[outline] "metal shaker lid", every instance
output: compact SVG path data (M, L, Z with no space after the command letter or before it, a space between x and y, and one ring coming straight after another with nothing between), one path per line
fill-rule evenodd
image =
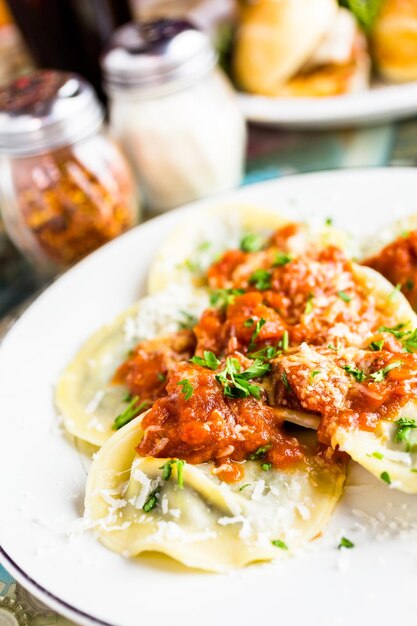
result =
M116 30L101 61L106 87L111 88L133 89L155 87L171 83L186 84L197 80L206 73L215 65L217 58L207 35L185 20L165 19L142 23L129 23Z
M80 140L96 132L103 122L104 112L90 84L76 74L47 70L41 70L18 78L8 86L0 90L0 153L14 155L31 155Z

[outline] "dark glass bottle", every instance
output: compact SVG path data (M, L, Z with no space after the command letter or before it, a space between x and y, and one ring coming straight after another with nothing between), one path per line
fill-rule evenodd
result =
M41 67L77 72L86 78L93 84L100 97L104 98L101 85L99 58L105 44L113 31L119 26L131 20L132 16L129 0L8 0L9 7L23 35L36 63Z

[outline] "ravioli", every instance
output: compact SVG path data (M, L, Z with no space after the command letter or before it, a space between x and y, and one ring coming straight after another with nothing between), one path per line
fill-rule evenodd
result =
M370 236L364 237L361 243L361 260L378 254L381 250L383 248L398 238L407 235L409 232L417 229L417 213L397 220L387 224L376 233L374 233Z
M112 428L115 418L127 408L125 400L128 389L122 385L116 385L111 382L118 366L125 360L128 353L139 341L167 336L176 331L184 320L184 312L198 317L208 302L206 293L172 285L164 291L140 300L112 322L95 333L83 346L61 376L56 389L56 405L65 427L69 433L95 446L101 447L114 432Z
M417 420L417 400L415 402L411 400L388 419L381 419L374 431L342 426L336 428L331 437L331 445L347 453L356 461L377 477L398 489L407 493L417 493L417 445L413 446L414 426L411 427L411 441L396 441L395 434L398 426L397 421L402 419ZM402 293L394 289L393 285L376 271L366 267L356 266L355 273L374 297L381 315L381 326L403 329L411 335L417 327L417 317L407 300ZM282 417L292 423L309 428L319 428L321 417L315 413L298 409L293 411L289 408L283 408ZM393 356L401 361L401 352Z
M380 419L374 431L370 431L347 427L340 425L335 428L330 441L332 448L341 450L376 477L394 488L406 493L417 494L417 429L414 434L417 423L417 401L410 401L403 407L389 420ZM282 414L283 419L294 424L308 428L319 429L321 418L317 415L305 412L286 409ZM397 433L401 426L402 421L411 432L408 438L402 440L398 439Z
M221 481L211 473L212 464L193 465L186 463L180 466L168 459L138 456L135 451L142 437L140 416L112 436L96 455L89 474L85 498L86 518L102 543L110 549L127 557L133 557L145 552L158 552L169 556L189 567L212 571L220 571L243 566L256 561L266 561L286 556L321 533L341 495L345 476L344 461L326 461L323 457L315 456L316 440L314 434L303 430L301 437L308 450L304 459L290 470L263 470L257 461L245 461L245 477L239 482L231 485ZM162 474L169 465L172 475L163 481Z
M417 215L414 215L388 226L375 237L371 243L367 242L364 246L363 263L377 270L400 289L404 294L414 309L417 309Z
M293 221L277 212L253 205L241 205L218 206L198 213L198 220L188 216L173 231L157 253L150 269L148 280L148 291L153 294L172 283L191 284L198 287L204 285L204 275L209 266L226 250L239 247L244 236L248 234L255 234L266 238L275 230ZM357 250L349 236L333 227L330 223L322 223L314 226L304 224L306 237L325 246L332 244L347 250L349 255L356 254ZM299 241L295 244L303 246L303 242Z
M340 426L335 431L331 441L333 447L338 446L372 474L392 487L406 493L417 494L417 430L414 434L414 423L417 424L417 401L410 402L397 413L394 420L380 420L374 432L346 429ZM402 419L405 425L404 429L410 428L410 434L404 439L398 437L398 433L401 428ZM412 424L411 429L407 424Z

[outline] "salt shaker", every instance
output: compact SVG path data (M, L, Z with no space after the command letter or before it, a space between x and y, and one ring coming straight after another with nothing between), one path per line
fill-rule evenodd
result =
M151 22L125 25L116 31L102 59L105 86L110 102L110 125L113 132L122 144L135 169L148 206L151 211L160 212L205 196L238 186L242 176L246 143L246 127L233 90L226 77L216 65L216 56L207 36L184 20L158 20Z

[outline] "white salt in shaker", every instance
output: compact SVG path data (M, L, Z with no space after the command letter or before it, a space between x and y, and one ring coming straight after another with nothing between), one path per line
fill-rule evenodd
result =
M106 88L110 102L110 124L113 132L122 144L135 169L149 209L156 212L164 211L199 198L235 187L239 184L242 175L246 143L246 127L232 88L224 74L216 65L216 55L207 36L184 20L159 20L140 24L128 24L116 31L102 60Z

